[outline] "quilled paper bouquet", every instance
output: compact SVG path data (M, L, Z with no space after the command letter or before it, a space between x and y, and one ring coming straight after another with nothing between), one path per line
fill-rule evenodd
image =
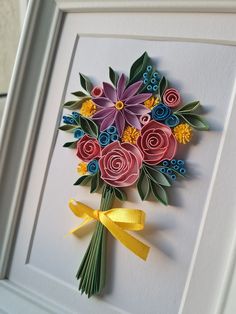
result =
M90 193L102 191L101 201L99 210L93 210L89 206L74 200L69 200L69 206L75 215L83 219L82 224L70 233L77 232L83 226L92 221L97 220L94 232L76 276L79 281L79 291L90 296L101 293L105 283L106 255L106 236L107 230L125 246L139 257L146 261L149 250L148 246L133 236L128 231L137 231L144 228L145 218L145 213L139 209L117 208L112 208L115 198L121 201L126 201L125 188L136 185L141 200L147 200L150 196L163 204L168 205L167 190L178 177L184 177L186 170L184 161L175 158L178 146L189 143L196 130L207 130L208 126L206 122L200 115L195 113L200 105L199 101L183 104L179 91L169 85L167 79L158 72L150 57L146 52L132 64L128 77L123 73L118 73L109 67L109 77L111 82L103 82L98 86L94 86L88 77L80 73L80 83L83 90L72 93L78 99L65 103L64 107L72 112L62 117L64 124L60 128L61 130L71 132L75 140L64 144L64 147L74 148L76 157L79 161L77 169L80 176L74 185L90 185Z

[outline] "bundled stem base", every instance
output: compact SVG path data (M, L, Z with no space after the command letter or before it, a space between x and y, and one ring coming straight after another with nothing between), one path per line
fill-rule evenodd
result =
M106 265L106 229L100 222L96 222L96 227L86 252L79 268L76 278L80 280L79 289L81 292L87 294L89 298L93 295L101 293L105 285ZM114 197L114 193L112 188L106 185L103 190L101 202L100 206L100 210L103 211L109 210L112 206L113 201Z

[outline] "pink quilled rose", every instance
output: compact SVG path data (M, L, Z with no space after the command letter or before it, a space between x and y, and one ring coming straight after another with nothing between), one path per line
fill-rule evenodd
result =
M101 152L101 148L97 139L91 137L86 134L77 142L77 152L76 154L78 158L85 162L88 162L96 158L100 157Z
M100 160L99 161L99 165L101 173L101 178L108 184L115 187L123 187L130 186L136 182L139 177L143 157L141 153L138 148L134 145L129 143L121 143L116 141L103 148Z
M141 129L141 133L137 140L137 144L143 154L143 161L150 165L155 165L159 163L164 160L171 160L175 155L177 146L177 142L175 138L172 133L171 129L167 126L163 124L153 120L148 123Z
M164 92L163 99L164 104L171 108L175 108L180 105L181 101L180 95L178 91L177 90L173 88L169 88Z

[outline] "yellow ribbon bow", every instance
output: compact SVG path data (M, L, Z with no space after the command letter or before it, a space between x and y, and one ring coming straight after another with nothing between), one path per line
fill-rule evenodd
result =
M69 202L69 206L73 213L84 220L78 227L70 231L71 234L75 232L88 223L94 220L96 220L103 224L110 232L114 237L135 254L144 260L146 260L149 252L150 247L149 247L125 231L126 230L141 230L144 228L145 218L145 213L141 210L136 209L120 208L115 208L105 211L94 210L84 204L71 199Z

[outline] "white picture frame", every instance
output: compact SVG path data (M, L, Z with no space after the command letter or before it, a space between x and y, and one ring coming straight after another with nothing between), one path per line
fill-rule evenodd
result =
M71 14L84 15L81 19L81 34L88 36L104 36L156 40L204 43L231 46L236 46L236 1L166 1L158 0L140 1L136 0L124 1L96 1L36 0L29 3L11 82L0 134L0 207L0 310L5 313L74 313L71 309L26 287L19 286L10 280L9 273L21 215L23 211L30 171L36 149L37 129L40 125L40 118L45 109L44 102L46 97L58 41L66 18ZM178 314L223 313L234 263L236 214L234 186L235 167L228 167L235 162L236 145L234 131L236 112L236 83L232 91L216 160L193 254ZM126 29L100 23L96 33L93 27L84 23L91 16L98 21L109 14L110 18L119 14L145 17L158 20L158 28L151 32L149 26L143 27L142 32L135 33L135 22ZM62 70L67 70L70 64L62 64ZM121 309L116 308L111 313L120 313ZM104 307L104 313L111 311ZM96 305L90 305L90 311ZM35 221L28 220L33 225Z

